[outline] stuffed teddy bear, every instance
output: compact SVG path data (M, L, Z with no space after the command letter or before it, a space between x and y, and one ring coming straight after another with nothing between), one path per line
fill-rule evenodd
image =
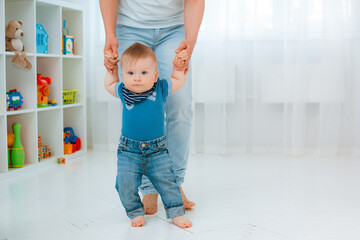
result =
M26 56L25 48L21 40L24 34L21 28L22 26L22 22L13 20L14 21L9 21L6 25L5 33L6 43L6 51L10 51L15 52L15 54L12 60L12 63L24 69L31 70L32 66L31 62L29 60Z

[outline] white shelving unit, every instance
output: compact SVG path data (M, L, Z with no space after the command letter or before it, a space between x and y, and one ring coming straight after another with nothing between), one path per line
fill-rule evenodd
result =
M87 148L86 133L86 107L84 39L84 15L82 6L54 0L0 0L0 124L0 180L8 176L22 174L28 170L37 168L49 162L55 162L57 157L64 157L63 132L64 127L72 127L76 136L80 138L82 143L81 150L70 155L66 155L67 159L79 156L85 153ZM11 20L19 20L23 22L24 36L22 40L29 59L33 66L29 72L14 66L11 62L14 53L5 51L5 24ZM12 123L21 123L21 141L25 151L25 167L17 169L8 167L7 144L7 133L12 131ZM45 77L51 77L49 100L56 99L58 105L41 108L37 108L37 83L36 78L37 74L41 74ZM42 23L49 36L48 54L36 54L36 23ZM62 28L64 19L71 35L75 37L75 56L67 56L62 54ZM22 93L24 103L20 110L7 110L6 92L15 88ZM38 163L38 135L42 138L43 145L51 145L55 157L44 159ZM66 89L77 89L76 102L73 104L63 105L62 90Z

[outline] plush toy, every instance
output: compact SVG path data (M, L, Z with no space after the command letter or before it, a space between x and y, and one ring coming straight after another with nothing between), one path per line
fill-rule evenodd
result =
M9 21L6 25L5 33L6 43L6 51L10 51L15 52L15 54L12 60L12 63L22 68L27 70L31 70L32 66L31 62L29 60L26 56L25 48L21 40L24 34L22 30L21 31L22 23L23 22L12 20L14 21Z

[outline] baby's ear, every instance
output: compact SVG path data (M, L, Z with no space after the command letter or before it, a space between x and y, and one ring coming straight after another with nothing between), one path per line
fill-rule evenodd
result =
M157 72L156 70L155 77L155 82L157 82L159 74L158 70Z

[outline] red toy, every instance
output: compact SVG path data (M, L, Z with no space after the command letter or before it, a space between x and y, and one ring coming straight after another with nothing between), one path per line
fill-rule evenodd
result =
M71 127L68 127L64 128L64 153L66 154L70 154L75 152L81 149L81 142L80 138L75 135L73 130Z
M40 107L47 107L48 105L48 97L50 93L50 90L48 86L51 85L51 78L49 77L44 77L40 74L37 74L37 106ZM55 101L56 103L56 99L51 101Z

